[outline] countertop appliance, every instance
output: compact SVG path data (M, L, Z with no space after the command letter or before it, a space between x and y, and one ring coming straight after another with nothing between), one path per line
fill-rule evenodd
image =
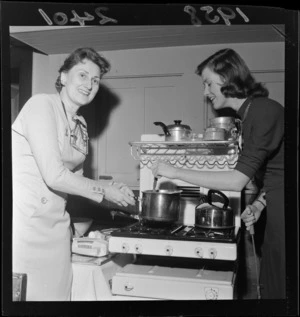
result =
M102 257L108 255L108 242L100 239L94 238L85 237L81 237L79 238L73 238L72 245L72 252L76 254L78 254L97 257Z
M143 263L135 263L127 265L112 278L112 293L118 295L136 296L163 299L233 299L235 295L235 286L238 264L238 249L240 238L240 213L241 193L224 191L229 200L229 205L233 211L235 228L225 229L214 229L200 228L195 225L195 208L199 203L201 197L207 194L209 189L195 186L192 184L175 179L169 180L161 176L157 183L157 189L173 189L182 191L179 220L168 225L139 220L131 225L113 231L109 240L109 252L135 254L144 258ZM238 157L238 143L234 141L199 141L165 142L165 135L142 135L141 142L131 142L131 155L140 162L140 194L145 190L152 189L154 178L149 167L157 160L163 160L179 168L208 170L214 172L230 170L234 168ZM182 267L182 262L178 264L177 259L191 260L196 261L194 266ZM219 268L207 266L207 262L219 263ZM158 257L154 264L148 263L151 256ZM166 258L170 259L167 267L165 263ZM164 285L169 285L166 289Z

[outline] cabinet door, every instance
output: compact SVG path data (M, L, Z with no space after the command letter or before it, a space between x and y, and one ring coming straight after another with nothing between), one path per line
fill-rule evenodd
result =
M285 94L284 87L285 81L284 72L282 71L276 71L272 72L262 72L255 74L255 77L257 81L264 83L266 87L269 91L269 96L270 98L275 100L281 104L283 107L284 105L284 98Z
M140 164L131 157L129 141L139 140L141 132L144 127L143 116L144 118L143 97L143 89L135 87L131 88L116 88L111 91L120 97L120 103L113 111L110 116L108 126L104 133L98 139L98 175L107 175L112 177L115 181L127 183L129 185L133 186L137 185L139 172L138 167Z
M131 154L130 141L139 141L143 133L164 133L161 129L153 124L154 121L162 121L166 123L171 123L180 117L182 109L176 105L176 77L166 78L138 78L116 79L108 79L105 83L110 93L101 95L98 103L105 104L112 102L108 99L115 98L117 102L109 114L105 123L106 127L98 126L97 139L97 162L92 163L97 166L98 176L105 176L111 177L116 181L123 182L129 185L133 188L139 188L139 161L135 160ZM99 113L95 116L101 117L101 106L97 112Z

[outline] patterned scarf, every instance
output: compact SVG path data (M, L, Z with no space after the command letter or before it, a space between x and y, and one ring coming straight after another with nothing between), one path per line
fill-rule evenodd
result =
M73 130L71 130L66 111L63 101L61 101L68 122L70 133L70 143L72 147L86 156L88 153L88 137L87 128L84 121L83 120L80 116L76 115L73 116L72 119L75 123L75 126Z

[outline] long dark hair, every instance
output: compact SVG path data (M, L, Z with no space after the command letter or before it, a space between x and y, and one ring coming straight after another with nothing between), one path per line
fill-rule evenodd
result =
M62 88L61 79L61 73L63 72L67 72L73 67L84 60L85 59L87 59L91 61L97 65L100 69L100 77L102 78L104 74L106 74L110 69L110 63L102 56L98 53L92 48L78 48L67 57L62 65L59 70L59 75L56 81L55 85L56 91L60 92Z
M240 99L250 97L268 97L269 93L267 89L260 83L256 82L249 69L244 61L234 50L230 49L223 49L218 51L214 54L209 57L200 64L198 66L196 72L200 77L204 69L208 68L215 73L219 75L223 78L225 82L221 89L221 91L225 97L234 97Z

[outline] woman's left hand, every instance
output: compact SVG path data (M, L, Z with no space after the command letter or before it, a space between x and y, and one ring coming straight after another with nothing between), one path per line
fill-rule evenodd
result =
M174 178L176 178L176 173L177 169L174 167L164 162L160 162L158 161L154 163L152 163L154 164L150 167L155 178L156 177L163 176L171 179Z
M249 231L251 226L258 220L261 214L261 212L256 206L252 205L248 205L245 209L241 215L241 218L244 222L247 230Z
M136 203L134 196L134 194L130 188L125 184L123 183L112 182L107 186L105 188L105 195L104 197L108 200L120 206L125 206L126 208L129 204L134 206Z

